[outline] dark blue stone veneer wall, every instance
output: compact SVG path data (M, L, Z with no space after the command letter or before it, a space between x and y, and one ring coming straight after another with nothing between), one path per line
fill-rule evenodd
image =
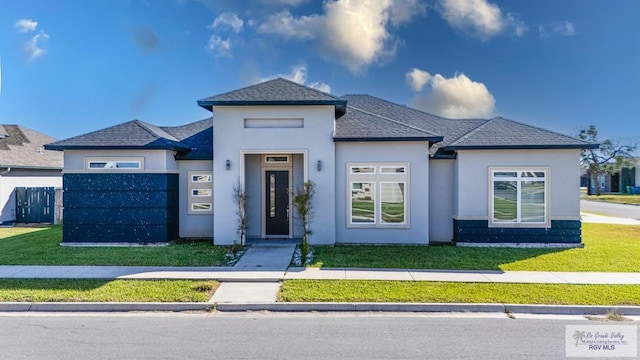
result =
M458 220L454 219L453 223L454 231L454 242L502 243L581 243L581 221L577 220L551 220L551 228L504 228L488 227L488 220Z
M63 242L90 242L94 243L105 242L158 243L175 240L178 236L178 174L64 174L63 179L64 195Z

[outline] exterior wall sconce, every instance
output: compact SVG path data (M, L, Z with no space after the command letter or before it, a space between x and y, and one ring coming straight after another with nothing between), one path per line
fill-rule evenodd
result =
M225 167L227 171L231 169L231 164L230 160L226 160L225 165Z
M322 162L323 161L319 160L317 162L317 171L321 171L322 169Z

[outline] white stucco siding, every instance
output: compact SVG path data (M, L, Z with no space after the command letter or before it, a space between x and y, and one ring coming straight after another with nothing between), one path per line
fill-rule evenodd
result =
M454 195L454 184L455 160L430 160L429 165L429 241L450 241L453 237Z
M213 162L210 160L178 160L179 177L179 236L182 238L213 238L213 215L209 214L189 214L189 180L189 172L194 171L200 171L211 172L213 168Z
M338 142L336 146L336 173L335 182L336 186L335 205L336 243L417 244L428 244L429 240L429 172L428 147L425 142ZM349 218L347 213L350 190L348 182L347 163L359 163L367 163L409 163L408 200L408 228L360 228L348 227Z
M580 208L579 199L580 155L579 150L570 149L564 150L464 150L458 151L456 163L457 179L456 190L458 194L456 218L462 220L488 220L489 167L499 166L510 167L549 167L551 172L549 188L550 190L551 220L580 220Z
M174 152L169 150L64 150L64 173L70 173L85 172L85 157L109 158L130 157L144 157L144 172L157 172L161 173L178 171L178 165L174 157Z
M14 221L16 220L16 208L15 187L49 187L62 188L62 175L60 170L44 170L10 169L12 170L0 176L0 223Z
M304 178L316 183L317 196L314 200L313 234L310 238L311 244L333 244L335 237L334 197L335 189L333 126L334 116L334 106L214 106L214 152L216 161L214 163L214 244L232 244L236 236L236 217L232 195L232 189L239 179L244 181L245 185L256 184L246 178L254 172L247 172L247 155L256 154L294 154L293 180L296 181L300 166ZM302 121L284 121L275 125L281 127L253 127L264 125L260 119L272 120L285 119L302 119ZM305 159L302 165L297 165L296 154ZM322 163L322 170L318 172L316 164L319 159ZM245 127L245 119L253 119L249 127ZM226 160L230 161L230 169L226 169ZM250 218L262 215L250 213ZM256 205L252 203L249 208L255 209Z

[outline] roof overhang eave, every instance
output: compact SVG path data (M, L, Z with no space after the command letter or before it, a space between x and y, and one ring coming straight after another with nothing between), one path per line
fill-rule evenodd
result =
M335 107L335 112L337 119L346 113L347 100L335 100L284 100L262 101L248 101L244 100L240 101L230 100L201 100L197 101L197 104L207 110L212 111L213 106L277 106L300 105L331 105Z
M118 146L114 145L110 146L101 146L67 145L44 145L46 150L62 151L67 150L169 150L181 152L188 152L192 149L188 147L178 146L143 146Z
M599 148L599 144L570 144L562 145L558 144L556 145L481 145L461 146L463 145L455 146L457 145L443 147L442 149L447 151L470 150L497 150L510 149L514 150L519 149L523 150L544 149L595 149Z
M429 142L429 145L442 141L443 137L439 136L409 137L334 137L334 142L406 142L410 141L425 142Z

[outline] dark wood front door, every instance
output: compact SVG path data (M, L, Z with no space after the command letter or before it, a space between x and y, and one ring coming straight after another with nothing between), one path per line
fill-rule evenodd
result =
M273 235L278 235L289 236L289 171L285 170L270 170L265 172L265 197L266 207L265 212L266 218L265 222L266 228L265 234L268 236Z

